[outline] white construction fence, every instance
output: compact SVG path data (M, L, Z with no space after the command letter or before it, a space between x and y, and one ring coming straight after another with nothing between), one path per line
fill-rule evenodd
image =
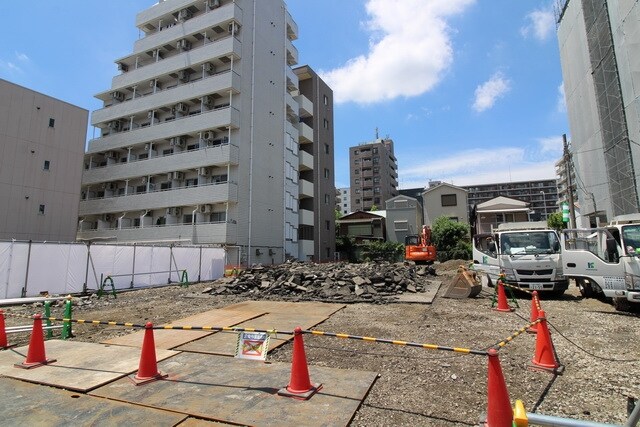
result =
M106 276L111 276L116 290L156 286L180 282L185 270L189 282L209 281L224 276L225 250L219 247L191 246L121 244L0 241L0 299L40 296L45 293L65 295L97 291ZM106 292L111 290L110 284L104 288Z

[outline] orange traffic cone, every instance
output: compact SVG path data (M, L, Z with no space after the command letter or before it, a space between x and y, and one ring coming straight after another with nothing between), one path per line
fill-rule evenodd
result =
M504 288L503 282L500 280L498 280L496 285L498 297L498 306L493 310L504 312L510 312L515 311L508 304L506 294Z
M537 291L533 291L532 296L530 322L533 322L537 320L539 316L539 300ZM537 323L527 328L526 332L534 334L538 332L538 323Z
M5 327L5 323L4 314L2 310L0 310L0 349L5 349L9 348L8 344L6 331Z
M487 417L485 422L485 426L490 427L495 427L512 426L513 418L513 413L508 392L500 364L497 350L492 348L488 350L488 381L487 379L488 392Z
M294 332L292 366L290 381L287 387L279 390L278 394L283 396L296 398L304 400L308 399L323 386L320 384L312 384L310 380L302 335L302 331L300 327L295 327Z
M556 358L553 346L547 324L544 310L539 310L539 318L541 321L538 325L538 330L536 340L536 345L534 357L531 363L530 368L537 370L541 370L562 374L561 366Z
M138 372L130 379L137 385L139 385L167 377L169 375L158 372L153 331L153 324L149 321L145 326L145 332L142 346Z
M41 314L36 314L34 317L34 322L26 359L23 363L13 365L16 367L27 369L33 368L55 362L55 359L47 359L45 354L44 337Z

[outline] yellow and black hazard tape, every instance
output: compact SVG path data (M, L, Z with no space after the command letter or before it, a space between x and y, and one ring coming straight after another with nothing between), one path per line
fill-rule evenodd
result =
M527 325L526 325L519 329L510 336L499 342L493 346L492 347L492 348L499 349L505 346L506 346L506 344L510 342L518 336L525 332L529 328L541 322L543 320L541 319L537 319Z
M238 327L229 327L207 326L189 326L167 325L160 326L155 326L151 329L176 330L195 330L214 331L237 332L250 332L261 333L274 334L293 335L295 331L286 331L271 329L242 328Z
M456 347L449 347L431 344L420 343L396 340L384 339L371 337L350 335L346 334L304 330L303 333L315 335L328 336L346 339L360 340L364 341L390 344L404 346L421 348L435 350L449 351L466 354L481 355L488 355L487 351Z
M114 326L120 326L134 328L145 328L145 325L141 325L132 323L125 322L105 321L95 320L73 319L62 318L50 317L42 317L41 319L44 321L54 321L71 322L81 324L105 325Z
M527 289L507 283L503 280L502 279L502 284L507 287L530 294L534 293L533 292Z

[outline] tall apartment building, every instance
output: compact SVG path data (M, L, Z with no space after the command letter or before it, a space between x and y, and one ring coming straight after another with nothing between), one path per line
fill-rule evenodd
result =
M345 215L352 212L351 207L351 191L349 187L343 188L336 188L336 204L335 209L340 212L341 215Z
M640 143L640 58L638 54L640 43L640 5L638 1L616 0L564 0L559 14L558 37L571 136L572 151L581 216L588 217L590 223L605 222L615 216L639 211Z
M375 206L379 209L384 205L385 201L399 194L397 187L398 183L397 160L394 154L393 141L389 138L379 139L349 148L350 169L351 207L353 211L366 211Z
M332 261L335 250L335 209L334 160L333 93L327 84L307 65L293 69L299 81L299 94L296 98L299 103L299 178L300 182L299 191L299 231L300 259L310 259L316 261Z
M576 177L574 169L563 156L563 157L555 163L556 177L556 183L558 194L558 198L557 202L560 207L564 203L570 203L570 190L572 193L574 204L577 199L576 184Z
M0 148L2 152L0 159L0 239L47 241L75 241L78 209L78 194L80 190L83 160L88 118L88 111L65 102L0 79Z
M299 240L299 217L305 225L307 204L300 215L299 196L316 198L314 181L299 179L301 159L305 169L309 164L305 145L317 140L306 115L315 113L315 105L299 91L299 78L291 67L297 64L298 53L292 42L297 38L298 28L281 0L164 0L137 14L136 24L143 36L134 43L132 53L116 61L121 73L113 78L111 88L97 95L105 107L92 113L92 124L100 129L100 136L90 141L85 158L78 238L86 239L112 239L131 242L169 241L221 245L227 249L229 264L278 263L288 258L306 257L306 248Z

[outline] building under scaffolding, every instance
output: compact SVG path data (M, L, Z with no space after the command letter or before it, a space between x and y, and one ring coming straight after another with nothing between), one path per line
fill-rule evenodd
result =
M639 211L638 172L640 165L640 54L640 6L638 1L610 0L563 0L558 2L558 36L572 143L571 150L574 163L579 203L582 215L593 222L604 222L614 216Z

